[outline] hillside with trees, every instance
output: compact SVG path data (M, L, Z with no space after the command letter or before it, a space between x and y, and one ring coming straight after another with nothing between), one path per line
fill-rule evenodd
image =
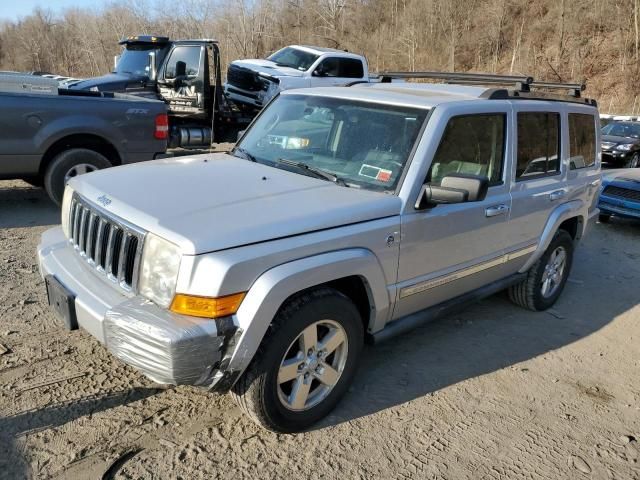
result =
M587 95L598 99L603 113L640 113L640 89L637 80L640 68L639 0L412 0L185 0L181 2L161 0L110 3L98 10L71 9L55 14L46 10L38 10L16 22L0 24L0 70L45 71L75 77L94 76L108 72L119 49L116 41L126 36L146 33L181 38L217 38L220 42L224 65L235 59L262 57L285 45L295 43L327 46L361 53L367 56L372 71L395 70L446 70L524 74L547 81L587 81Z

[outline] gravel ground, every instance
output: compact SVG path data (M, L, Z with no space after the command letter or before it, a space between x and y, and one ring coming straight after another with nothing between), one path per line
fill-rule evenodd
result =
M640 224L617 220L608 225L595 224L578 250L571 278L556 308L544 313L526 312L509 303L504 295L496 295L452 317L443 319L377 348L366 348L357 380L334 413L310 432L297 435L276 435L263 431L240 414L230 398L190 388L167 388L154 384L110 356L102 346L83 331L65 332L47 306L43 282L37 271L35 251L41 231L59 222L57 210L40 190L18 181L1 181L0 190L0 478L314 478L355 478L626 479L640 478L640 312L637 282L640 277Z

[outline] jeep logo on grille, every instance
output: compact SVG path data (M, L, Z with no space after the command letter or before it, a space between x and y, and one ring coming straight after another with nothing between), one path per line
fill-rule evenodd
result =
M112 200L105 195L103 195L97 198L97 202L106 207L112 203Z

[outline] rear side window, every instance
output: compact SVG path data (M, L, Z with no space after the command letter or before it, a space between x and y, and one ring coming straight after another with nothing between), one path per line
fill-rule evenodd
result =
M488 177L490 186L502 183L502 177L504 154L506 114L482 114L451 117L447 125L433 160L427 181L433 184L440 184L443 177L452 174L468 174Z
M569 123L570 157L570 169L576 169L594 166L596 159L596 142L595 121L593 115L587 114L569 113L568 118Z
M517 159L516 180L519 181L546 175L554 174L560 171L559 153L560 137L560 117L558 113L542 112L521 112L517 114L518 128L518 138Z

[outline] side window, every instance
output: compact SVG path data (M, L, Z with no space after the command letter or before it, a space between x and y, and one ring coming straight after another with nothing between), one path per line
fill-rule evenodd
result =
M318 76L329 77L352 78L362 78L364 74L363 64L360 60L348 58L329 57L325 59L319 64L314 73Z
M596 159L596 143L595 120L593 115L587 114L569 113L568 118L570 150L569 148L570 162L570 169L576 169L594 166Z
M518 130L518 139L516 181L526 180L531 177L553 174L560 171L559 153L560 137L560 117L558 113L542 112L521 112L517 114Z
M201 46L178 46L172 51L168 60L165 72L165 79L174 79L178 77L194 77L198 75L200 66Z
M361 61L357 59L347 58L343 58L339 60L340 65L339 72L339 77L350 78L361 78L364 76L364 72L363 65Z
M444 176L457 173L464 174L482 175L488 178L490 186L501 184L504 160L506 114L488 114L461 116L457 116L450 119L446 127L432 163L427 180L433 184L439 184Z

